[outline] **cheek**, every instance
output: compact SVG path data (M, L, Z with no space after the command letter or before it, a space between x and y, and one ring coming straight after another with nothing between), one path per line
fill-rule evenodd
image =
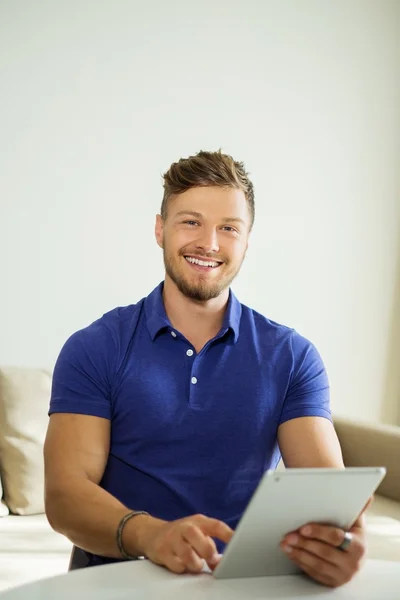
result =
M243 260L246 250L246 245L242 243L238 242L237 242L230 247L229 252L230 259L234 262L239 262Z
M180 252L184 250L193 246L197 239L196 232L192 230L187 230L185 231L180 231L175 237L174 243L174 247Z
M184 246L188 243L187 238L184 232L179 231L177 232L171 232L167 235L164 236L164 245L168 250L170 254L175 254L180 252Z

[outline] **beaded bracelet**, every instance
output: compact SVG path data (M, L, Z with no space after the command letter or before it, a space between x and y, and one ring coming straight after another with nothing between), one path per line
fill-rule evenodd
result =
M128 554L125 550L122 541L122 537L123 529L128 520L135 516L143 514L148 515L149 513L145 511L131 511L124 516L121 520L118 527L116 536L118 548L122 557L126 560L137 560L141 557L135 557Z

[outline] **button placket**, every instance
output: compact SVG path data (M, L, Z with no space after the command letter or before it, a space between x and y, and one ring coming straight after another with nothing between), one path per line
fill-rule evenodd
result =
M201 386L201 377L199 373L201 358L200 354L196 354L193 350L193 361L190 361L191 365L190 375L189 380L189 396L188 400L189 404L194 408L201 408Z

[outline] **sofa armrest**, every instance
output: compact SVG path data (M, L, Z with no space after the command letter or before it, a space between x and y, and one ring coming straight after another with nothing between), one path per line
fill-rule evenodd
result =
M341 417L334 417L334 424L342 450L345 466L384 466L387 470L386 476L377 490L379 494L400 502L400 427L387 425L356 421Z

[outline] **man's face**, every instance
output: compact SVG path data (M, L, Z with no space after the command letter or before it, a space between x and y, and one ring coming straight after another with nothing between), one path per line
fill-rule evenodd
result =
M195 187L170 199L165 222L158 214L156 225L156 236L158 244L163 248L166 273L184 295L195 300L203 302L219 296L231 283L239 271L247 249L251 220L249 209L244 193L239 189L212 187Z

